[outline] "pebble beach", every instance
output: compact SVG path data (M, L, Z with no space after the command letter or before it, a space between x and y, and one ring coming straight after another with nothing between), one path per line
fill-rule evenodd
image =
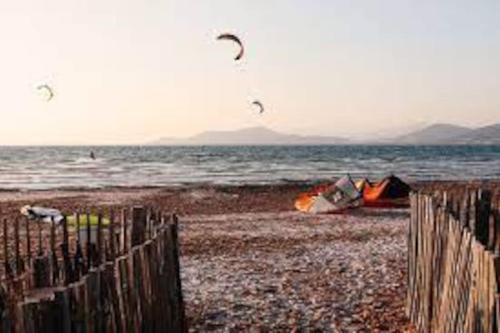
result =
M226 332L247 331L305 331L332 332L344 331L359 332L402 332L409 328L404 314L406 254L406 227L408 211L400 210L365 211L352 215L307 215L296 212L231 214L195 216L185 219L181 232L183 279L187 313L191 332L214 331Z
M104 210L141 205L151 206L179 216L179 232L182 285L189 328L191 332L287 331L352 332L403 332L412 330L404 311L406 292L406 270L408 209L387 209L361 208L336 215L312 215L295 211L293 205L294 198L311 184L290 184L286 185L240 186L212 186L208 185L147 188L112 188L88 190L0 191L0 211L9 221L19 217L19 208L26 204L35 204L60 209L67 214L86 206ZM459 182L421 183L410 184L415 188L451 188ZM498 185L498 180L481 185ZM47 243L49 233L48 229L43 234ZM27 221L21 218L21 230Z

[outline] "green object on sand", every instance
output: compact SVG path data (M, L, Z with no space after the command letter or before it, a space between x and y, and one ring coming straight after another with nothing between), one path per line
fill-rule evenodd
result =
M67 217L67 222L69 226L76 226L77 224L76 215L72 215ZM83 214L79 216L79 221L80 227L85 227L87 224L87 214ZM89 215L90 223L91 226L97 226L98 224L98 216L96 215L91 215L93 214ZM108 218L102 217L101 221L103 226L107 226L110 224L110 220Z

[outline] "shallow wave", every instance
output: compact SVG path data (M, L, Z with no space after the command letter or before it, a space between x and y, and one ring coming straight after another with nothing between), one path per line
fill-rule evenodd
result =
M349 173L354 177L364 177L377 178L393 173L409 180L488 179L500 177L500 146L396 146L291 146L157 147L0 147L0 188L45 189L64 187L87 188L98 188L110 186L159 186L198 183L231 184L267 184L306 181L336 177ZM97 159L93 160L88 156L90 149L96 153Z

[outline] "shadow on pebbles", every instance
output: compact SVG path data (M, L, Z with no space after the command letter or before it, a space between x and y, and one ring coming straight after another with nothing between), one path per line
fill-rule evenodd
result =
M182 280L190 331L194 332L209 331L232 332L244 331L257 332L277 331L294 332L398 332L408 330L409 325L404 315L406 254L406 229L409 216L406 210L380 210L375 214L362 210L354 215L307 215L295 212L275 213L262 213L186 216L181 219L180 232Z

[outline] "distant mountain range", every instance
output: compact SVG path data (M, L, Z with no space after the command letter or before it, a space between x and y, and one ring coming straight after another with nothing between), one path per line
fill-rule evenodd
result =
M420 130L415 131L391 139L371 141L358 141L332 136L306 136L280 133L263 127L255 127L247 128L231 131L207 131L188 138L164 138L148 143L151 145L321 145L377 143L387 144L427 145L450 144L500 144L500 124L496 124L479 128L471 128L447 124L435 124Z
M500 123L478 128L471 128L447 124L435 124L420 130L403 135L390 140L391 143L402 144L429 144L431 145L442 144L500 144Z
M243 129L231 131L207 131L191 137L182 139L172 138L162 138L151 143L154 145L308 145L347 144L348 140L336 137L320 136L307 136L284 134L262 127L251 127Z

